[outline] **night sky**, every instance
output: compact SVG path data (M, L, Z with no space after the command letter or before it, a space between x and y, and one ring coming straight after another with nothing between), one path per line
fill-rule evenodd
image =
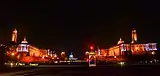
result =
M132 28L136 28L138 35L138 42L159 42L160 38L159 28L160 22L160 15L159 6L158 2L136 1L132 1L124 2L120 0L107 2L109 1L104 2L89 0L91 1L82 1L78 0L62 1L57 0L55 1L48 1L46 0L42 2L38 1L34 2L34 1L31 2L22 0L17 2L16 1L8 2L1 2L0 17L0 43L7 43L7 41L11 40L11 32L13 28L17 28L18 32L18 39L19 43L25 35L29 43L37 46L41 48L53 48L57 50L57 52L63 51L76 53L78 56L83 54L86 49L90 45L94 44L96 47L97 45L101 48L106 48L112 45L116 44L120 37L127 43L131 41L131 32Z

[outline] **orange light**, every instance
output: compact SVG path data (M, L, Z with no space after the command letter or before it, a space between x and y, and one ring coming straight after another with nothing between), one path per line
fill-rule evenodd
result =
M136 52L138 49L138 47L136 47Z
M20 55L18 55L17 58L20 59Z
M44 56L42 56L42 59L44 59Z

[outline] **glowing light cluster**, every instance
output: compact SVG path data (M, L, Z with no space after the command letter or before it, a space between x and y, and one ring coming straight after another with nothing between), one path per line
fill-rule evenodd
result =
M90 46L90 49L93 50L95 48L92 46Z

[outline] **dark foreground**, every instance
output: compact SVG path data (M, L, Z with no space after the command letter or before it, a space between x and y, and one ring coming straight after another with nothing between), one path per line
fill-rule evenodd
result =
M17 73L10 75L7 76L11 76L155 76L159 75L160 71L160 66L155 66L151 65L153 66L121 66L123 67L119 66L112 66L108 67L110 66L102 67L91 67L93 68L85 67L73 67L58 68L56 67L54 68L55 67L49 68L50 67L46 68L36 68L36 70L30 70L18 73ZM5 76L6 76L8 75L6 74Z

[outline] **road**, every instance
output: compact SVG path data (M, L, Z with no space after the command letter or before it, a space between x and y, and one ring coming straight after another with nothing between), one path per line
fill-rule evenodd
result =
M58 67L54 67L48 68L50 67L44 68L36 68L32 70L28 70L20 72L18 72L10 74L6 74L0 75L1 76L152 76L159 75L160 67L160 66L129 66L131 67L125 66L122 67L118 66L113 66L115 67L111 66L113 67L90 67L92 68L86 67L64 67L62 68Z

